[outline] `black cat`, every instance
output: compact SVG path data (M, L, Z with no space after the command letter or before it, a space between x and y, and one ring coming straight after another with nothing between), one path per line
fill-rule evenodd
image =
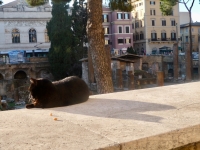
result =
M87 85L83 80L78 77L75 76L71 76L63 79L59 81L52 82L46 79L40 78L42 79L35 79L31 78L30 80L31 84L29 88L30 94L31 94L33 99L33 103L32 104L28 104L27 103L26 108L48 108L66 106L81 103L87 101L89 97L89 90Z

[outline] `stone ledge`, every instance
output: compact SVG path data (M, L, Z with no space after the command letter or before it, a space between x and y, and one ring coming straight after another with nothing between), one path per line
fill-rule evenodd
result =
M183 146L192 143L200 142L200 91L199 93L200 82L195 82L189 83L168 86L114 93L90 96L89 101L81 104L65 107L46 109L24 109L0 112L0 149L12 150L19 149L29 149L33 150L37 149L62 150L66 149L75 150L83 149L84 150L96 149L107 150L126 150L130 149L143 150L166 150ZM59 120L54 121L54 117ZM51 112L53 116L49 116Z

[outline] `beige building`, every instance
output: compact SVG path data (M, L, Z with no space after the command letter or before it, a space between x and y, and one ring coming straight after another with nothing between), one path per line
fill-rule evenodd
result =
M180 27L179 18L179 5L174 6L173 9L172 15L168 16L163 16L161 11L160 8L160 0L133 0L132 5L134 6L134 10L132 11L132 15L135 16L133 20L133 27L134 46L135 50L140 54L171 54L173 45L176 41L177 38L179 38L180 29L176 27Z
M194 53L195 51L199 51L199 47L198 42L200 42L200 22L194 22L196 23L192 23L192 43ZM181 43L182 50L183 52L188 48L189 44L189 24L187 23L188 24L184 24L180 26Z

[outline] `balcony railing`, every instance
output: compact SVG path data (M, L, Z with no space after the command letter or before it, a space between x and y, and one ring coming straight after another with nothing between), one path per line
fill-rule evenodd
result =
M151 38L147 40L149 41L147 42L167 42L176 41L176 39L174 38Z

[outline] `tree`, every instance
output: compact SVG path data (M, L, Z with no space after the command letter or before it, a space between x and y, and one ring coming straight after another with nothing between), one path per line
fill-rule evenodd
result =
M186 50L186 79L187 81L191 81L192 80L193 68L192 63L193 65L192 60L192 33L191 28L192 18L191 13L195 0L161 0L161 4L160 8L164 15L171 15L172 9L173 6L179 3L183 4L185 6L189 13L189 19L190 17L189 26L189 49ZM190 1L191 5L189 7L189 3Z
M84 0L74 0L72 11L72 17L71 15L72 21L72 30L74 38L74 47L73 49L76 53L76 57L79 57L76 59L80 59L84 57L84 56L87 52L87 48L85 46L84 48L84 43L87 43L87 33L86 29L87 23L87 11L85 6L84 5Z
M92 61L94 70L95 77L97 82L97 92L100 93L108 93L113 92L113 87L110 68L108 62L104 45L104 36L102 22L102 0L88 0L88 23L87 27L88 35L89 55L93 56L92 57ZM132 7L131 4L131 0L110 0L111 2L111 8L115 9L119 9L125 11L130 11ZM63 1L68 2L71 0L53 0L53 2L58 2ZM32 5L37 5L40 3L35 3L31 5L34 6ZM36 1L34 0L26 0L29 1ZM115 3L115 8L114 6Z
M72 48L71 49L72 41L72 37L73 37L71 29L71 18L68 14L66 2L63 2L59 3L51 3L53 4L52 9L52 16L51 20L47 23L47 29L50 41L51 41L51 45L49 51L48 57L50 65L51 71L55 79L58 80L63 78L69 75L74 61L73 59Z
M134 50L132 46L127 48L127 53L133 54L137 54L135 50Z
M3 3L3 2L4 1L0 0L0 5L4 4Z

